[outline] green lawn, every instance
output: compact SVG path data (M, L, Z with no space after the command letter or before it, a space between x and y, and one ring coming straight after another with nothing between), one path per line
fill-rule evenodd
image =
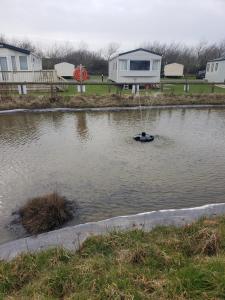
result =
M109 87L104 85L86 85L86 90L85 95L102 95L111 93L115 93L117 92L117 88L114 86ZM77 86L68 86L68 88L65 92L59 93L62 95L70 96L71 95L79 94L77 91Z
M219 217L212 219L203 219L193 224L181 228L173 227L159 227L148 233L140 230L136 230L121 233L115 232L103 237L93 237L86 241L78 253L58 249L50 250L34 255L23 255L10 262L0 262L0 299L48 299L77 299L81 300L92 299L113 299L136 300L149 299L166 300L170 299L177 300L191 299L196 300L214 300L225 299L225 217Z
M208 84L195 84L189 85L189 92L187 93L184 90L184 85L182 84L164 84L164 92L167 93L171 92L175 94L192 94L207 93L212 93L212 85ZM223 88L215 86L214 89L214 93L225 93L225 88Z
M205 93L207 94L212 92L212 86L209 84L193 84L189 86L189 92L187 93L184 90L184 85L182 84L164 84L164 87L163 92L165 93L184 94L194 94ZM86 85L86 93L84 94L91 95L103 95L105 94L121 92L123 94L131 94L131 90L122 90L118 89L114 86L109 87L107 86L90 85ZM67 90L67 91L60 93L63 95L71 95L78 94L77 89L77 88L73 86L69 86ZM155 92L160 92L160 89L150 89L146 90L141 88L140 93L143 95L147 93L148 94L157 93ZM215 87L214 89L214 93L225 93L225 88Z
M191 94L212 93L212 84L190 84L188 93L184 92L184 84L171 84L163 83L163 92L166 94L173 94L178 95L185 94ZM86 91L85 95L95 95L99 96L120 93L126 95L131 95L131 90L125 90L115 87L117 86L97 85L86 85ZM58 95L66 96L70 96L79 94L77 91L77 86L69 85L67 89L63 92L57 92ZM158 85L158 88L150 89L146 90L144 89L140 89L140 94L145 95L162 92L161 91ZM50 90L48 91L38 91L36 92L32 91L28 91L28 94L33 95L50 95ZM219 94L225 93L225 88L214 86L214 93L221 93ZM92 76L89 81L93 82L100 83L100 76ZM8 94L17 95L19 94L15 91L9 91ZM162 84L164 81L162 79Z

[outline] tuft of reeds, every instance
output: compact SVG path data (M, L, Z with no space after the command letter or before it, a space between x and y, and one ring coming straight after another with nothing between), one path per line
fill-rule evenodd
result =
M217 231L216 230L212 230L207 228L202 228L195 237L198 244L196 247L196 252L198 252L201 254L210 256L217 255L218 252L220 247L220 237Z
M66 222L73 218L73 214L66 198L62 196L55 192L42 196L29 199L27 203L20 209L21 222L24 227L29 234L37 234L53 230L62 226Z
M146 259L147 254L145 249L140 247L137 247L131 254L129 258L129 262L133 264L143 264L145 261L145 257Z

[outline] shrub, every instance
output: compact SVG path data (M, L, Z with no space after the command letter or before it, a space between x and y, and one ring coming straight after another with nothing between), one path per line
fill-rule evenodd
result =
M38 234L44 232L50 231L60 227L66 222L73 218L73 211L69 202L66 198L61 196L55 192L54 193L48 194L40 197L36 197L28 200L26 205L20 209L21 222L24 227L28 233L33 234Z

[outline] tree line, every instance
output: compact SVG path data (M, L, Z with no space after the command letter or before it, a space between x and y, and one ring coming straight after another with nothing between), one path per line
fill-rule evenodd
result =
M76 48L69 43L60 44L54 44L45 50L40 48L30 40L10 40L0 33L0 42L8 43L23 48L30 50L40 55L43 59L43 69L53 69L55 64L66 61L75 65L83 64L87 68L90 74L103 74L107 75L108 71L108 60L121 49L119 43L111 43L106 47L97 51L89 50L87 45L83 44ZM203 40L194 46L187 45L183 43L162 43L155 41L151 43L147 42L139 46L162 55L162 71L165 64L176 62L184 65L185 74L194 74L199 70L204 70L208 61L225 55L225 39L216 43L203 42Z
M173 43L167 44L156 42L143 44L143 48L159 53L163 55L162 62L162 66L166 65L166 64L175 62L180 63L184 65L184 70L185 74L194 74L200 70L205 70L207 62L225 55L225 39L217 43L209 43L205 41L200 41L197 45L193 46L189 46L182 43Z

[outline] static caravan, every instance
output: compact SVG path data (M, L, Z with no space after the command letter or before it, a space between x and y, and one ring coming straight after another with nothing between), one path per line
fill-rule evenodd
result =
M225 82L225 56L222 57L208 62L206 68L206 72L205 79L209 82L221 83Z
M32 72L37 71L42 71L42 59L35 54L28 50L4 43L0 43L0 81L21 81L26 81L27 76L32 82ZM24 76L19 76L22 74L26 75L26 79Z
M42 59L35 54L28 50L17 47L4 43L0 43L0 71L38 71L42 70Z
M184 65L177 63L173 63L165 65L164 70L164 76L167 77L183 77L184 75Z
M68 78L72 78L73 76L73 74L75 66L72 64L65 62L61 62L63 63L59 63L54 66L54 68L56 71L58 77Z
M145 49L140 48L135 50L134 50L118 54L118 55L112 58L109 62L109 80L110 80L116 83L133 84L138 83L142 84L149 83L160 83L160 77L161 63L162 57L161 55Z

